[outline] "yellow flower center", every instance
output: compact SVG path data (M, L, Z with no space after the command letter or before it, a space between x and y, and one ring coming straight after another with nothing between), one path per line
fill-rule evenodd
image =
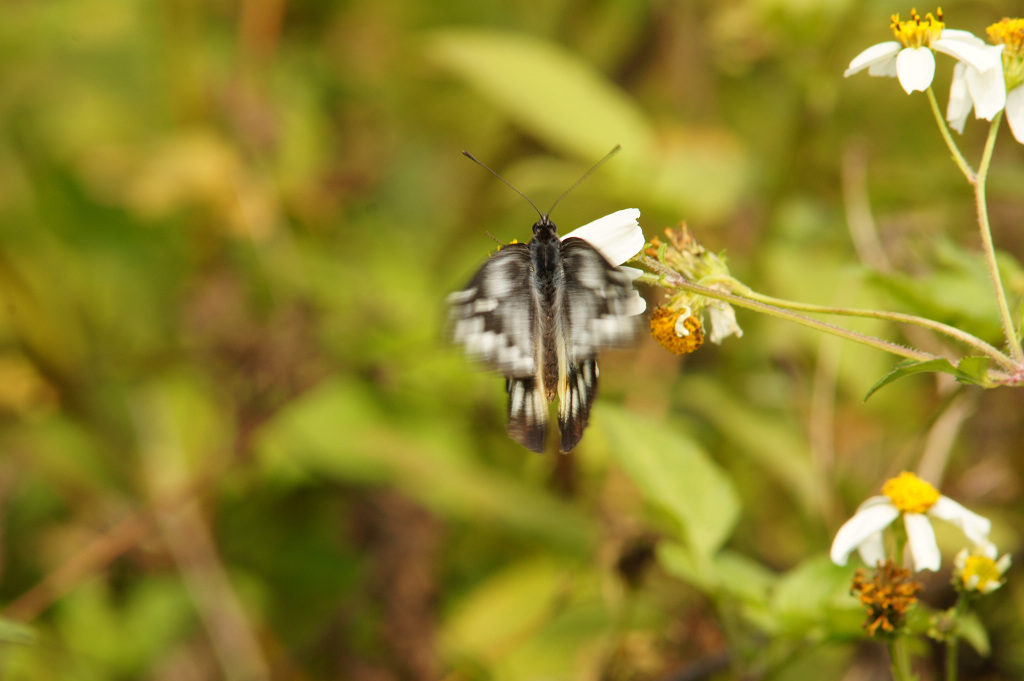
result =
M891 16L891 27L896 37L905 47L914 48L927 47L940 37L944 27L942 11L939 7L936 11L937 17L929 13L922 19L915 9L911 9L911 19L904 21L900 21L898 13Z
M993 43L1005 45L1002 55L1005 82L1008 92L1023 84L1024 84L1024 19L1012 19L1004 18L999 22L990 26L986 30Z
M1001 580L1002 576L995 561L984 555L973 554L968 557L964 566L961 577L964 585L967 589L985 592L988 585L993 582L997 583Z
M694 315L689 307L684 305L679 310L663 306L657 307L652 313L650 323L652 337L667 350L674 354L687 354L699 348L703 343L705 334L700 319Z
M1006 51L1014 52L1019 55L1024 51L1024 19L1017 18L1015 19L1003 18L1001 21L988 27L986 31L993 43L996 44L1002 43L1006 45Z
M923 513L930 509L940 498L940 494L932 485L909 472L903 471L900 475L885 482L882 489L882 493L889 497L892 502L901 512L910 513Z

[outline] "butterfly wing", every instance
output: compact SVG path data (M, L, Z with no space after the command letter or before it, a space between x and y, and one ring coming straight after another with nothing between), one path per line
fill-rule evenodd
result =
M610 263L590 244L578 238L567 238L560 245L560 260L563 273L563 285L558 307L560 333L557 342L559 374L557 390L559 398L559 424L562 437L560 451L569 452L578 443L587 424L592 403L596 395L598 374L596 355L600 349L625 345L633 339L638 325L637 313L643 309L641 300L633 288L630 276Z
M542 352L539 326L541 319L529 247L525 244L510 244L492 255L463 290L448 296L451 340L462 345L470 357L485 364L506 376L509 397L508 416L508 432L511 437L532 451L543 452L547 426L547 402L539 372Z
M509 377L524 377L535 376L537 372L536 327L538 323L537 302L532 283L530 251L525 243L507 245L492 255L463 290L448 295L450 332L451 339L462 346L470 357Z

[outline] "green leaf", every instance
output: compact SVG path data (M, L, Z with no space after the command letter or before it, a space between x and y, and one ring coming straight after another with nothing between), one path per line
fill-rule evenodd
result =
M731 533L738 519L740 503L734 487L726 475L692 439L665 424L653 422L609 405L601 405L596 420L607 433L614 457L625 472L642 491L646 499L662 508L678 521L681 537L700 563L705 563L722 545Z
M780 418L778 413L760 409L723 385L720 380L699 376L686 376L673 396L684 405L688 411L698 415L705 421L715 426L723 439L729 443L731 451L743 457L775 478L790 491L808 513L817 514L825 505L824 491L827 487L813 463L805 435L795 421Z
M29 627L16 621L4 618L0 618L0 642L27 645L33 643L35 639L35 631Z
M555 147L587 159L600 159L615 143L623 146L622 156L637 159L649 158L654 146L654 133L643 112L630 97L580 57L555 44L535 37L504 32L474 29L435 31L428 36L427 53L433 60L461 76L514 120Z
M975 612L967 612L960 619L957 626L957 630L960 637L970 645L982 657L987 657L992 654L991 643L987 631Z
M440 513L481 523L494 522L547 538L551 542L575 549L586 549L593 540L591 525L581 513L549 492L532 487L513 475L503 475L468 458L464 430L457 421L439 423L434 419L409 415L398 425L394 415L379 405L372 389L350 380L338 379L326 382L293 401L260 429L255 442L267 480L295 482L323 476L356 484L392 485Z
M781 630L794 637L815 636L857 636L863 619L856 599L848 593L855 568L848 566L837 566L826 556L818 556L805 562L788 572L779 582L773 596L773 606L777 623Z
M952 374L959 382L987 387L992 387L987 375L990 359L986 357L965 357L955 367L949 360L942 358L918 362L910 361L901 363L871 387L864 398L865 402L875 392L881 388L903 377L919 373L938 372Z

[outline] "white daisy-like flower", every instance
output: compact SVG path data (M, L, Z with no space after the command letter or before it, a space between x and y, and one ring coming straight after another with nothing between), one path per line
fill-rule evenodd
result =
M955 585L964 590L987 594L999 588L1004 582L1003 576L1011 564L1011 558L1008 553L997 559L998 553L994 544L990 544L970 549L965 548L958 552L954 560L953 580Z
M871 497L861 504L854 516L839 529L831 548L831 560L838 565L845 565L850 554L856 549L866 564L873 566L886 558L882 532L902 515L914 569L936 571L940 567L941 557L929 517L942 519L959 527L974 546L989 546L988 537L991 527L989 520L970 511L958 503L942 495L931 485L910 472L904 472L883 484L882 495Z
M844 73L844 78L866 69L871 76L898 77L900 84L907 93L928 90L934 78L935 64L933 50L947 54L983 73L999 67L999 58L990 51L982 40L967 31L945 28L941 10L937 10L935 17L930 12L923 19L913 9L910 20L900 22L898 14L892 16L891 27L897 40L880 43L869 47L854 58Z
M988 27L986 32L996 44L985 48L999 57L1000 67L997 73L993 70L979 73L976 69L961 63L955 67L946 117L951 127L962 133L967 116L973 106L976 118L990 120L1003 109L1012 133L1018 142L1024 143L1024 19L1005 19Z
M1007 106L1007 94L1000 57L1000 67L982 72L963 62L955 64L946 118L951 127L961 134L967 117L973 107L975 118L991 121L995 115ZM984 47L998 57L1003 50L1003 45Z
M642 274L641 270L621 265L635 255L643 248L646 241L639 223L640 211L635 208L628 208L610 214L586 224L560 237L561 241L573 237L583 239L596 249L611 263L630 276L634 280ZM643 313L646 308L646 301L634 290L634 297L629 300L628 314L634 315Z

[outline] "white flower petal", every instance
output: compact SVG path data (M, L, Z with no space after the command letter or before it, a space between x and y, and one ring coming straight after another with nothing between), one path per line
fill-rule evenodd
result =
M561 237L562 240L571 237L581 238L591 244L614 265L619 265L638 253L644 247L645 239L638 222L640 212L637 208L628 208L605 216L576 229Z
M859 54L851 61L849 66L844 72L844 77L848 77L865 69L870 68L869 74L879 76L884 75L895 76L895 58L902 48L901 43L894 41L889 41L871 46Z
M993 542L986 541L986 542L978 546L978 550L985 556L995 561L998 552L997 548ZM962 550L966 552L966 549Z
M870 567L874 567L880 562L884 562L885 558L885 550L882 532L876 532L865 539L858 547L858 552L863 562Z
M899 52L896 58L896 67L899 81L904 90L909 94L915 91L926 91L934 78L935 64L934 56L928 48L905 48Z
M958 39L947 39L945 30L941 38L933 42L931 46L935 50L949 55L981 72L997 68L1001 69L1001 54L1003 45L993 46L975 44Z
M1006 100L1005 82L1001 65L1001 59L996 58L1000 68L990 69L982 72L970 67L966 68L966 80L970 96L974 103L975 117L990 120L1000 111L1004 108ZM995 47L997 56L1003 46Z
M830 555L833 562L839 565L845 565L850 553L859 547L873 535L879 533L893 522L899 515L899 511L886 496L876 496L870 498L861 505L858 510L838 531L831 547Z
M967 65L957 62L954 69L946 115L946 120L954 130L962 134L967 117L972 108L972 101L968 89L966 75Z
M1024 144L1024 86L1019 86L1007 94L1005 109L1005 114L1012 133L1018 142Z
M975 46L982 47L989 46L986 42L972 33L968 31L957 29L948 29L943 29L939 40L954 40L967 43Z
M742 338L743 332L737 321L734 308L726 302L717 300L710 303L708 307L710 327L709 337L712 342L720 345L723 340L731 335Z
M904 513L904 523L907 533L909 546L915 570L924 570L937 571L941 564L941 555L938 548L934 532L930 522L925 515L914 513Z
M945 496L940 496L939 500L929 509L928 515L948 521L961 529L971 542L977 545L983 545L988 543L988 536L991 529L991 521L967 509L955 501Z

